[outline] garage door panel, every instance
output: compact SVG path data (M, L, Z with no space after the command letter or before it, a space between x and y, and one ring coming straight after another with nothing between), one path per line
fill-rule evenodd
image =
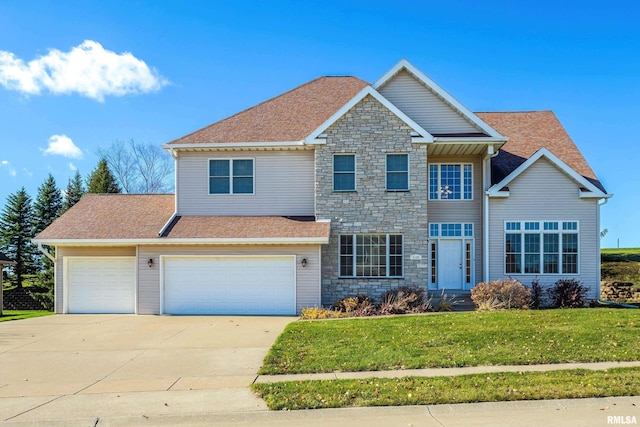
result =
M69 259L67 263L68 313L135 313L135 291L136 265L134 257L122 258L107 258Z
M289 256L281 257L211 257L179 258L168 257L164 261L164 312L170 314L295 314L295 288L294 257Z

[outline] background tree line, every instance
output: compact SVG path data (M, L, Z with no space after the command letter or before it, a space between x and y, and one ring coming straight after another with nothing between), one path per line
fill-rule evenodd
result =
M115 141L110 147L99 151L100 159L94 169L84 180L78 170L69 180L65 190L60 190L51 172L38 188L35 199L31 198L24 187L9 195L0 216L0 250L17 263L8 269L7 277L12 285L22 288L26 277L30 277L32 283L46 289L46 295L42 295L37 299L53 300L54 263L43 255L30 240L65 212L79 202L85 193L122 193L139 194L164 193L172 191L173 160L160 146L149 143L138 143L132 140L127 142ZM54 248L46 248L53 255Z

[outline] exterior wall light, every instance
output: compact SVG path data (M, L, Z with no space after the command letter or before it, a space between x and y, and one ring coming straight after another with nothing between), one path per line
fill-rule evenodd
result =
M153 259L151 258L150 257L147 263L150 269L151 267L152 269L153 263Z
M301 264L304 269L307 265L307 258L304 258L301 260Z

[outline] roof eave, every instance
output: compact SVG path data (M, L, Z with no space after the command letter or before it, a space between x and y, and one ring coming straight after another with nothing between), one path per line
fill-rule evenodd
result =
M307 244L311 245L324 244L328 244L329 240L329 236L323 237L319 236L317 237L296 237L252 238L152 238L130 239L32 239L33 244L42 244L52 246L121 246L144 245L250 245Z

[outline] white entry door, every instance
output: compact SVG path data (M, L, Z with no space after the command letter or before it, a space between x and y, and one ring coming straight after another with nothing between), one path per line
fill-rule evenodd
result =
M440 239L438 246L438 287L441 289L463 289L463 263L462 240L452 239Z

